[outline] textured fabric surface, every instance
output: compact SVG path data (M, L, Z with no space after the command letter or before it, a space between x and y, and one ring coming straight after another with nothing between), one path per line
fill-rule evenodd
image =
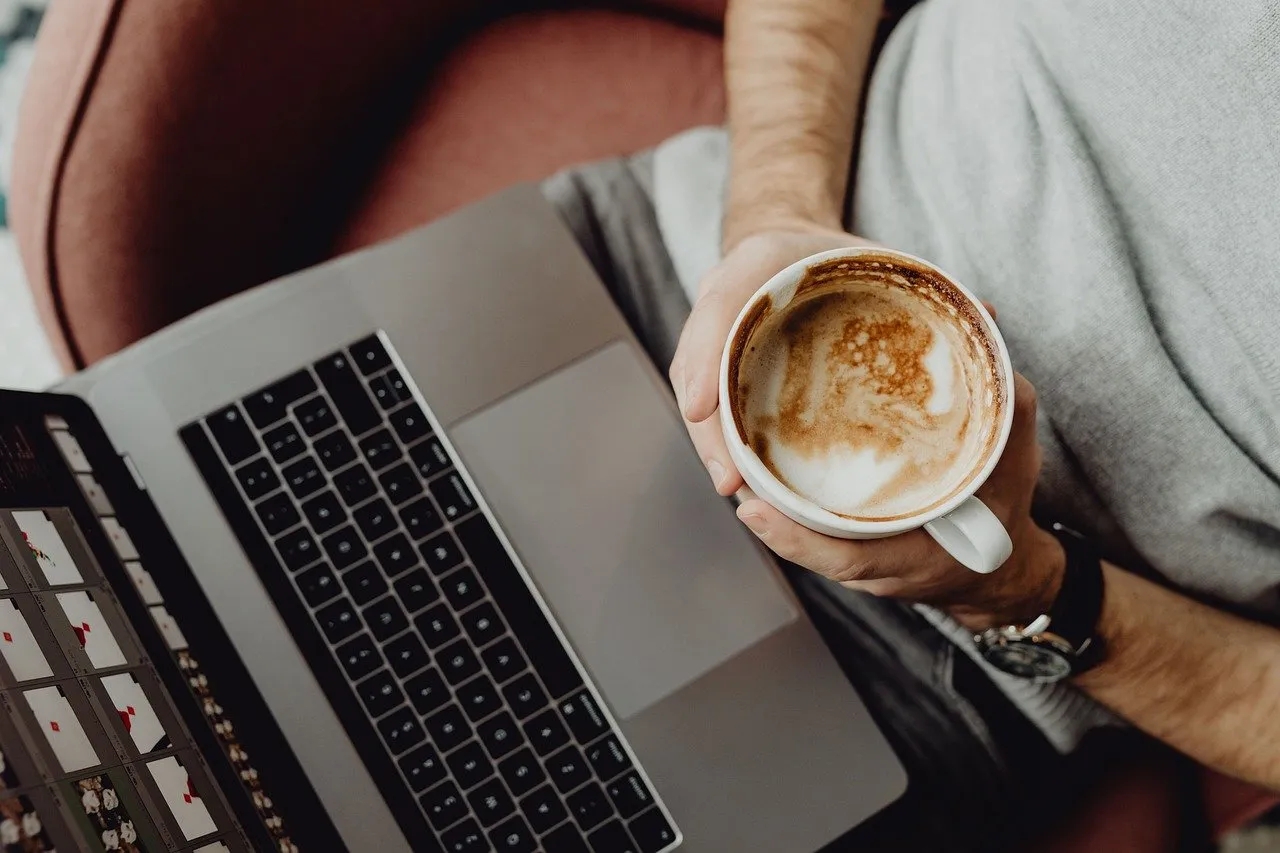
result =
M897 27L879 59L871 87L855 185L853 227L864 235L933 260L996 305L1015 365L1040 392L1045 463L1039 510L1095 536L1120 564L1268 621L1280 617L1280 354L1273 341L1280 280L1275 271L1280 210L1274 199L1280 175L1273 121L1280 107L1280 9L1264 0L1224 3L1162 2L1017 3L1006 0L926 0ZM1110 716L1070 687L1041 688L993 675L1063 750ZM656 187L660 222L668 206L719 221L720 193L695 193L674 173ZM665 233L676 258L706 256L705 236L673 230ZM684 169L722 171L722 164L689 158ZM964 648L971 649L966 633L934 614ZM679 143L713 152L701 131Z

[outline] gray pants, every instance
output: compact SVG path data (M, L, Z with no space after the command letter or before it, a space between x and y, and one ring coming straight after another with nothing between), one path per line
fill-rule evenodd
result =
M1080 794L1093 787L1109 763L1125 761L1136 747L1132 737L1099 731L1071 756L1062 757L972 662L909 606L855 593L791 565L787 574L803 603L906 767L910 781L906 797L829 847L830 851L988 851L1024 848L1068 813ZM544 192L568 224L624 315L661 372L669 365L689 306L661 239L651 199L650 159L642 154L638 158L604 161L557 175L544 183Z

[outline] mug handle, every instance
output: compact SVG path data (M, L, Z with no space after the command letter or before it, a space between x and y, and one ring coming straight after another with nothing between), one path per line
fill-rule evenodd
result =
M1012 553L1013 544L1005 528L992 511L980 499L971 496L953 511L924 524L925 530L953 557L968 569L981 574L990 574L1002 565Z

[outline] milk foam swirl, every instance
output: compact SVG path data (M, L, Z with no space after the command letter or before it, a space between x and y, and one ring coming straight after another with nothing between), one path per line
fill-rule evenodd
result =
M790 304L778 310L766 309L742 328L732 406L742 437L777 478L802 497L839 515L862 520L887 520L914 516L938 505L961 489L985 462L997 438L1006 392L993 346L981 317L954 286L929 272L864 258L829 261L812 268Z

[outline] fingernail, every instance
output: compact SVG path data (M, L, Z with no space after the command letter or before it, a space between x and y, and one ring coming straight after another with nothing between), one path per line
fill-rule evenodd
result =
M763 536L767 529L765 520L762 516L754 514L747 514L739 516L742 522L758 536Z
M677 369L677 380L674 384L674 389L677 399L678 407L683 416L686 408L687 388L688 386L685 378L683 366Z
M726 469L717 460L711 459L706 462L706 468L713 482L717 489L721 488L726 478Z
M681 403L681 409L687 419L688 415L687 408L690 400L694 395L696 388L696 377L687 380L684 385Z

